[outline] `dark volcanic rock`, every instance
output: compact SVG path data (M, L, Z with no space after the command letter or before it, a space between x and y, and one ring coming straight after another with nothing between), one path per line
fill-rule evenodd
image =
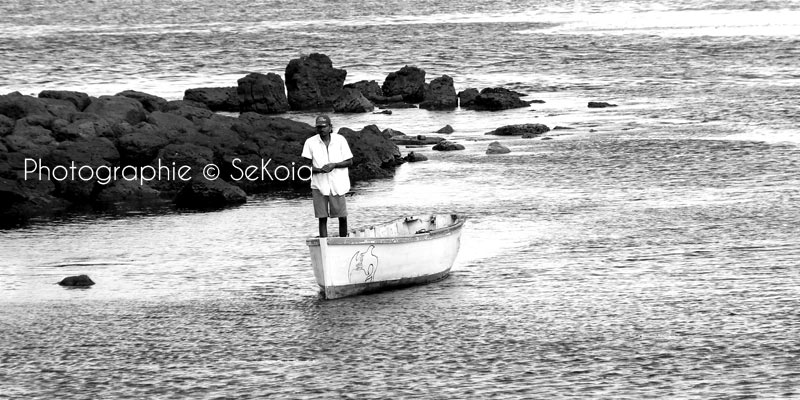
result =
M477 110L495 111L515 108L528 107L529 103L520 99L520 94L510 90L502 88L484 88L474 100L473 104L470 108Z
M293 110L332 110L334 102L339 96L343 88L343 84L347 74L346 70L333 68L330 58L323 54L313 53L307 56L291 60L285 70L285 75L289 106Z
M385 103L386 99L379 84L373 80L370 81L364 80L344 85L343 89L355 89L359 91L364 97L374 103Z
M373 124L365 127L360 131L356 131L346 128L341 128L338 133L344 136L347 140L353 154L353 166L349 168L349 174L352 182L393 176L395 167L403 163L402 156L396 144L383 136L379 128Z
M194 122L197 121L202 121L211 117L215 114L204 104L193 101L181 100L169 101L162 111L181 116Z
M441 128L434 133L450 134L454 132L454 129L449 124Z
M78 111L83 111L91 102L90 97L85 93L73 91L66 91L46 90L39 93L38 98L44 98L55 99L69 101L76 107Z
M542 135L550 130L550 128L543 124L534 123L532 124L519 124L503 126L485 134L487 135L510 136L523 135L523 138L528 138Z
M612 104L605 102L588 102L588 108L599 108L614 107L618 106L616 104Z
M142 184L139 180L135 180L130 177L126 179L121 176L111 183L101 186L101 191L97 194L96 201L100 203L136 202L160 201L160 192L152 188L146 183Z
M6 136L12 133L14 129L15 124L15 120L11 118L4 115L0 114L0 137Z
M120 96L131 98L139 101L147 112L160 111L166 106L167 102L166 100L160 97L153 95L141 92L130 90L126 90L115 95Z
M397 136L402 137L408 136L406 134L400 131L390 128L385 128L381 133L382 136L386 138L390 139Z
M78 113L79 111L74 104L66 100L53 99L47 98L43 98L39 99L46 104L45 107L50 114L57 118L66 120L70 120L74 114Z
M0 96L0 115L4 115L14 120L26 117L32 115L50 115L46 107L47 103L35 97L21 95L17 91L9 94Z
M356 89L347 88L343 90L338 98L334 101L334 109L336 112L347 113L357 113L370 112L374 110L374 105Z
M277 166L297 169L306 162L300 157L304 141L315 134L314 128L306 123L246 112L236 117L214 114L206 105L189 100L173 101L157 106L161 101L127 92L140 100L124 96L106 96L96 99L82 112L71 102L55 97L38 98L16 94L0 96L0 102L13 117L3 114L0 118L0 223L3 227L17 226L32 217L53 215L66 209L87 210L96 206L137 207L154 202L173 201L183 207L216 207L245 201L244 193L254 193L293 187L307 189L310 183L299 178L288 182L275 180L241 181L232 177L237 171L231 166L235 160L240 167L261 166L264 161L272 162L270 171L278 178ZM374 125L356 132L341 128L353 151L355 163L351 170L352 181L393 176L395 166L403 162L396 144ZM67 165L74 161L77 166L90 166L95 173L98 167L117 168L113 181L107 182L103 179L70 180L24 179L25 158L40 159L44 166ZM189 166L192 182L174 177L147 181L143 184L133 176L134 167L164 167L173 171L174 167ZM207 163L216 163L222 170L218 181L204 182L198 176ZM154 110L146 112L142 100Z
M175 198L175 203L178 207L194 209L212 209L219 208L231 205L241 204L246 202L246 193L240 188L222 180L215 180L211 181L201 177L195 177L185 185Z
M433 150L442 151L447 151L464 150L465 148L463 145L449 141L445 140L440 142L433 146Z
M468 88L458 93L458 97L460 102L460 106L463 108L471 108L474 104L475 98L479 95L479 91L474 88Z
M425 155L416 153L412 151L411 150L404 158L405 161L410 163L413 162L418 162L427 161L428 159Z
M191 101L203 104L212 111L217 111L238 112L240 108L239 100L237 92L237 87L219 87L215 88L199 88L187 89L184 94L184 100Z
M418 108L432 110L453 110L458 107L458 98L454 88L453 79L447 75L442 75L444 76L432 80L425 93L424 101L420 104Z
M285 92L283 79L278 75L274 73L269 73L266 75L258 73L251 73L237 81L238 85L237 90L241 112L253 111L262 114L273 114L286 112L289 108L289 104Z
M137 124L146 119L146 111L140 102L131 98L120 96L102 96L96 99L93 99L90 105L85 109L85 113L91 113L109 120L118 121L125 121L132 125Z
M490 143L486 151L486 154L503 154L510 153L511 151L508 147L504 146L497 141Z
M91 280L91 278L86 275L81 275L77 276L73 276L67 277L61 280L58 284L62 286L77 287L86 287L91 286L95 284L95 282Z
M44 164L52 168L60 165L68 169L73 161L77 167L89 166L95 172L99 166L113 166L119 159L119 153L108 138L92 138L75 141L63 141L49 154L43 160ZM98 177L85 171L82 176L80 168L73 177L61 180L55 179L53 183L56 189L56 195L60 197L74 202L83 203L91 201L94 195Z
M175 142L184 142L193 134L199 132L196 126L193 122L182 116L171 113L166 113L157 111L150 114L147 119L147 123L151 124L169 140Z
M81 113L77 113L72 116L71 122L63 124L57 120L53 122L53 128L54 136L58 141L69 140L76 140L80 138L90 138L99 136L113 138L118 137L117 133L124 126L131 126L125 121L109 121L103 118L93 114Z
M410 103L417 103L424 100L426 87L425 80L425 71L414 66L405 66L399 70L391 73L386 77L382 86L382 91L385 96L390 96L401 95L404 101Z
M122 136L118 139L116 144L123 164L127 164L140 166L149 164L157 155L161 148L167 145L169 142L165 135L159 131L157 127L147 123L143 123L135 126L133 132Z

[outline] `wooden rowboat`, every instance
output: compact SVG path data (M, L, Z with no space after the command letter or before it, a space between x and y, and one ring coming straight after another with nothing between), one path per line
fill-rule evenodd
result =
M351 230L346 237L310 238L306 241L310 251L314 275L326 298L331 299L378 291L385 289L432 282L447 277L460 247L461 230L465 220L464 216L440 214L417 217L404 217L383 224Z

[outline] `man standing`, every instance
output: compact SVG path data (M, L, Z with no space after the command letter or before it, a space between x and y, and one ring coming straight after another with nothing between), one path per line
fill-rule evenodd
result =
M343 136L333 132L330 118L326 115L321 115L316 118L315 126L317 134L305 141L302 156L312 161L312 171L311 186L315 215L319 220L319 237L327 237L327 217L339 217L339 237L347 237L347 213L345 195L350 189L348 167L352 165L352 153L346 140Z

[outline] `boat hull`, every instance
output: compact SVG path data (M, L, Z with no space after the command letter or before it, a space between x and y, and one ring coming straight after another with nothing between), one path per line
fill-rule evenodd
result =
M458 253L463 219L454 217L455 222L451 225L425 233L393 237L373 237L315 238L306 240L310 250L314 275L326 298L331 299L432 282L447 277Z

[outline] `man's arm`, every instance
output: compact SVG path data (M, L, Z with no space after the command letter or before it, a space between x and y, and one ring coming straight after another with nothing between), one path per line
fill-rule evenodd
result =
M327 164L322 168L322 172L329 172L336 168L346 168L352 166L353 163L351 158L348 159L340 162ZM313 173L313 168L312 171Z
M330 172L328 171L324 171L324 167L320 168L314 167L313 162L313 160L305 157L302 158L303 162L302 166L307 166L311 169L312 173L313 174Z

